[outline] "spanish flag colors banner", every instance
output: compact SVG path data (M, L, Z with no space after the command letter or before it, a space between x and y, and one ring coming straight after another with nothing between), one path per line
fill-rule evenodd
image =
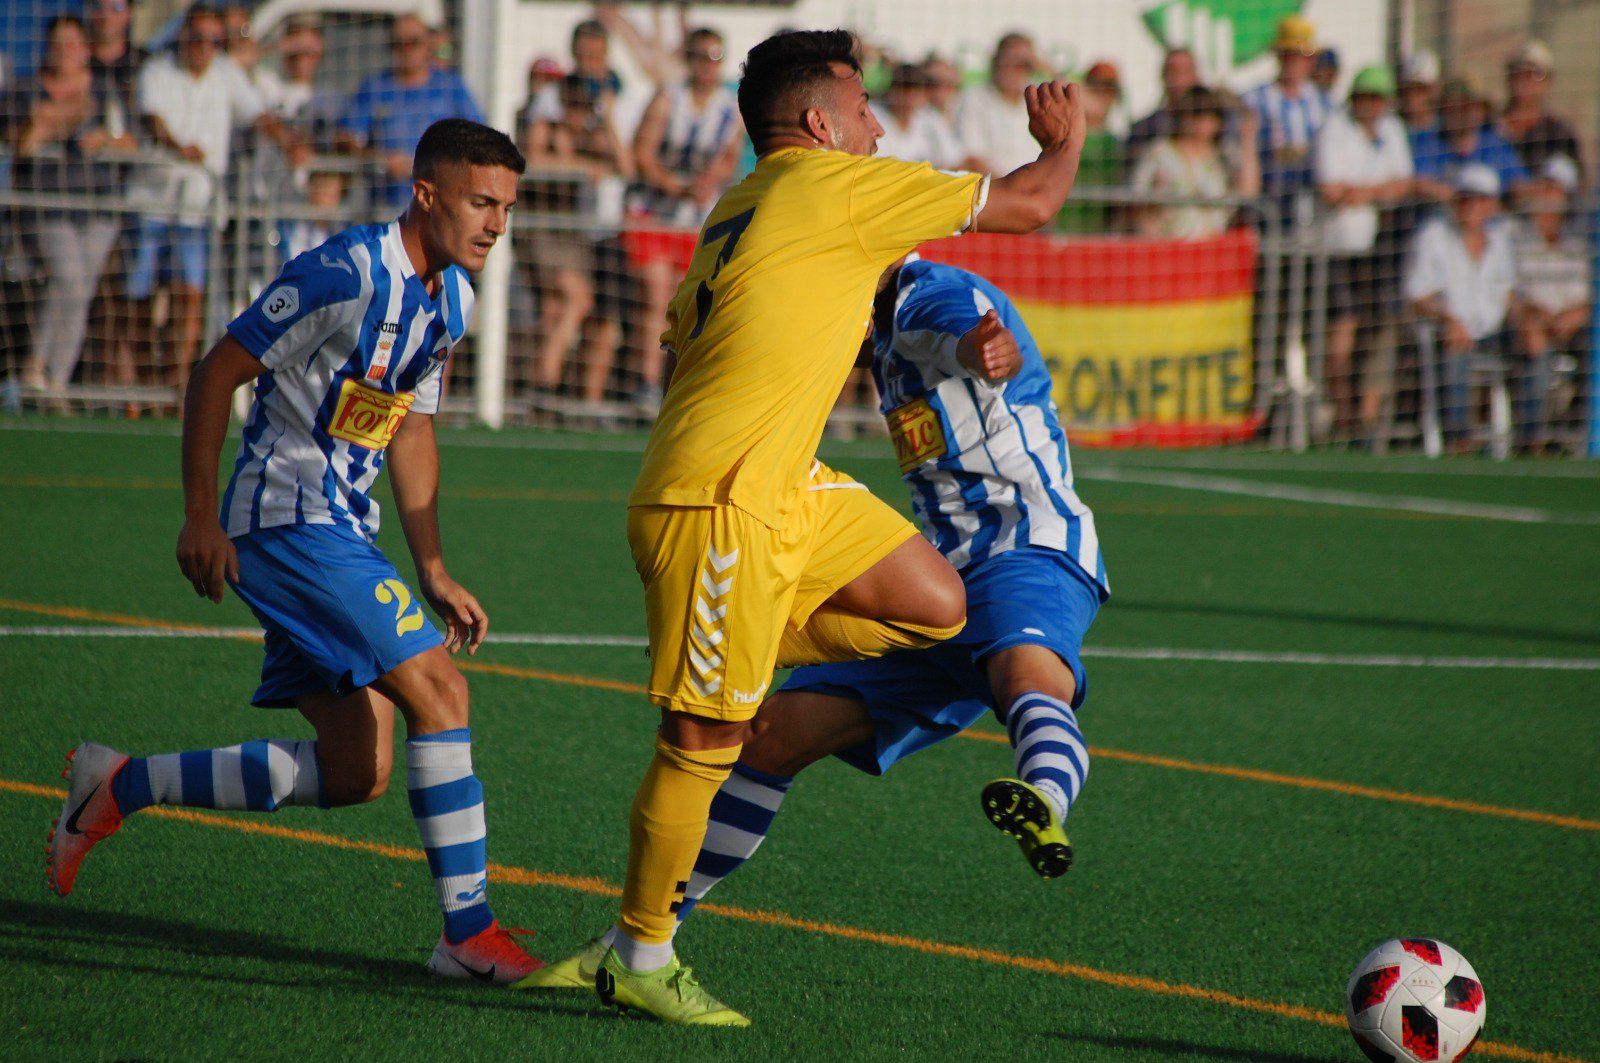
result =
M924 257L981 273L1007 293L1017 305L1051 369L1061 418L1075 442L1111 446L1200 446L1249 438L1262 423L1254 408L1254 359L1251 342L1256 238L1243 229L1204 241L1079 240L975 234L923 246Z

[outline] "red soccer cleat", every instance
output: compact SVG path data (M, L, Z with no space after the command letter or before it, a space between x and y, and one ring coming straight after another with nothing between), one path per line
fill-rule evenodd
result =
M546 966L545 962L529 954L513 939L513 935L532 936L532 931L516 928L503 928L496 919L488 928L459 943L450 944L442 935L427 965L429 971L442 977L456 979L471 979L495 985L510 985Z
M63 897L70 893L82 862L94 846L120 829L123 819L112 795L110 785L112 777L130 758L119 751L94 743L86 742L67 754L69 764L62 774L69 782L68 793L60 815L54 823L48 839L47 876L50 888Z

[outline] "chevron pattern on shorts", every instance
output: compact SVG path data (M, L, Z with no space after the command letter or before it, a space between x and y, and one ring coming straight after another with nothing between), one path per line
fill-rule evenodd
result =
M725 624L734 577L731 571L739 556L738 548L723 554L709 545L700 575L687 649L691 671L689 677L690 686L699 696L708 697L720 691L723 683Z

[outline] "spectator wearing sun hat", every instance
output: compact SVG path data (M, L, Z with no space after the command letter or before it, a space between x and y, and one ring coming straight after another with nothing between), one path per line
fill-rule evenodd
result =
M1454 192L1451 175L1468 164L1480 164L1493 169L1502 190L1507 190L1528 180L1528 173L1517 153L1489 122L1491 111L1489 101L1476 81L1468 77L1458 76L1446 82L1440 96L1439 120L1436 126L1412 134L1411 148L1420 191L1439 201L1449 199Z
M1281 209L1288 211L1296 194L1313 186L1314 178L1310 156L1317 133L1333 108L1331 100L1310 78L1318 48L1314 24L1301 16L1289 16L1279 21L1272 48L1279 64L1276 80L1246 92L1243 100L1259 117L1257 140L1263 191L1279 199Z
M1513 55L1506 67L1508 102L1499 120L1498 131L1515 149L1524 166L1530 171L1537 171L1551 157L1564 156L1575 163L1581 160L1579 143L1571 124L1548 109L1548 96L1554 80L1554 62L1550 49L1541 41L1528 42Z
M1447 437L1460 438L1469 414L1471 356L1503 354L1507 347L1507 328L1515 297L1516 265L1510 228L1498 214L1502 184L1492 166L1477 162L1461 165L1450 179L1451 197L1448 210L1425 223L1417 232L1403 279L1404 294L1413 313L1437 327L1442 389L1441 413ZM1532 382L1518 373L1524 410L1528 400L1542 394L1543 381Z
M1592 254L1583 223L1571 216L1572 199L1580 187L1579 167L1572 158L1556 154L1548 159L1518 197L1519 218L1514 228L1513 241L1517 270L1516 325L1519 351L1528 361L1529 374L1548 378L1554 370L1551 361L1558 356L1581 357L1592 316L1593 284L1591 274ZM1530 407L1523 419L1530 425L1527 443L1540 445L1551 418L1547 401L1531 401L1548 395L1548 388L1530 399Z
M1429 50L1421 49L1408 56L1401 64L1398 71L1398 114L1411 136L1436 124L1438 116L1438 101L1441 79L1441 65L1437 56Z
M1328 212L1323 239L1332 253L1328 291L1327 386L1335 408L1335 432L1356 427L1355 351L1358 328L1363 320L1372 323L1389 310L1387 292L1397 271L1391 257L1379 247L1380 212L1399 203L1410 191L1413 169L1405 129L1393 110L1397 84L1388 67L1370 66L1359 71L1352 82L1348 106L1333 112L1318 134L1313 158L1319 197ZM1360 397L1362 422L1372 423L1378 414L1379 390L1368 388Z

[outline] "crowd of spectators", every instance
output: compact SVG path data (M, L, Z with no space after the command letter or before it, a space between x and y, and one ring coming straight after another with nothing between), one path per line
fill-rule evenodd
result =
M1456 363L1491 353L1514 361L1524 442L1540 444L1551 376L1579 353L1589 306L1587 251L1572 206L1589 186L1576 135L1547 104L1555 66L1547 47L1530 41L1507 63L1504 105L1426 52L1353 72L1341 97L1341 61L1303 17L1286 17L1276 29L1273 78L1240 94L1205 80L1194 52L1174 47L1160 61L1161 101L1146 115L1129 114L1117 63L1100 58L1078 71L1054 70L1026 32L1001 35L984 70L967 76L947 59L868 48L867 76L884 132L880 153L950 168L1006 172L1033 158L1022 89L1043 77L1079 79L1089 127L1075 196L1055 223L1058 233L1202 240L1244 223L1285 232L1314 218L1327 269L1324 392L1335 437L1369 433L1394 387L1394 356L1372 357L1373 335L1418 324L1442 353L1443 405L1453 431L1468 408ZM102 299L111 313L110 380L180 383L198 351L205 287L216 278L211 204L217 181L236 180L254 196L313 208L269 235L284 256L315 246L358 201L376 216L405 202L412 146L435 119L483 114L448 58L449 35L411 14L391 20L388 64L342 98L322 89L323 26L314 15L289 18L269 45L254 39L248 6L189 8L171 50L147 56L129 42L129 0L88 0L87 15L51 22L39 71L9 87L0 104L0 138L15 160L10 180L20 189L128 198L135 221L106 207L41 211L26 234L43 291L22 373L27 385L49 391L73 377L92 301ZM533 394L654 407L667 369L656 344L682 263L670 253L643 253L625 238L641 229L695 230L720 193L753 163L739 118L723 36L678 10L677 25L642 27L605 1L572 32L569 55L536 60L515 132L531 164L515 248L529 354L520 382ZM649 84L625 86L611 50L621 46ZM164 342L152 343L159 292ZM264 277L279 263L253 264Z

